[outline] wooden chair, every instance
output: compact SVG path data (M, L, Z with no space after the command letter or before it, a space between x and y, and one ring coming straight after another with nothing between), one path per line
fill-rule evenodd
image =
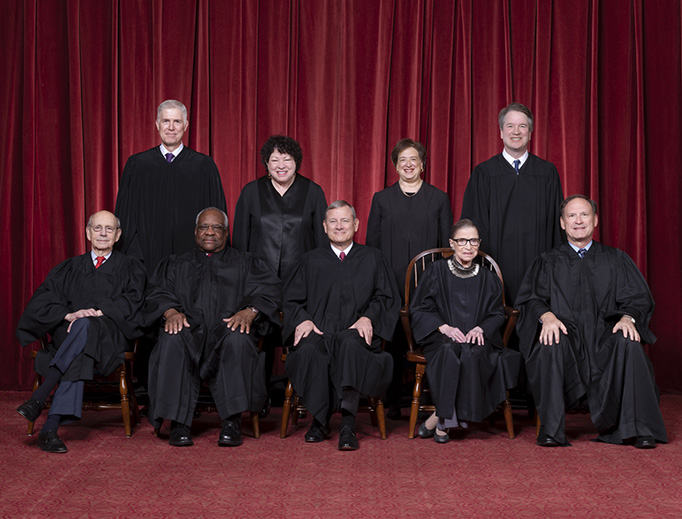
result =
M298 421L299 413L308 411L302 404L299 396L295 394L293 386L290 379L288 378L282 412L280 438L285 438L287 435L288 422L292 411L294 411L292 418L292 424L296 425ZM368 412L373 426L378 426L380 437L384 441L387 437L385 419L384 407L382 399L377 397L367 397L367 405L362 405L358 408L358 412ZM286 362L287 352L282 354L282 362ZM385 341L382 341L382 349L383 349Z
M405 303L400 312L400 317L408 344L407 360L416 364L415 377L408 435L410 439L414 438L418 414L421 411L433 412L436 408L432 405L422 405L420 401L423 389L423 382L426 364L426 360L421 349L417 346L412 333L409 316L409 306L411 293L417 286L422 275L428 266L438 259L450 257L454 253L451 248L436 248L423 251L411 260L406 273L405 290ZM503 334L503 345L507 345L519 315L519 311L505 305L503 289L503 307L507 319ZM486 252L479 251L475 261L491 271L495 272L504 286L503 278L499 266ZM509 395L507 390L506 397L502 404L507 431L509 439L515 438Z
M132 420L136 425L140 425L140 415L132 378L132 363L136 357L134 351L137 345L136 340L132 351L126 351L123 363L108 378L95 374L95 380L86 382L86 388L83 403L83 410L103 410L120 409L122 416L126 437L130 437L132 433ZM121 401L117 402L113 399L88 399L88 393L94 389L100 390L99 397L103 393L115 394L111 389L112 384L116 384ZM37 373L33 385L33 392L39 387L43 378ZM34 429L34 422L28 422L27 435L32 436ZM40 339L41 348L45 349L48 343L47 336ZM32 359L36 358L39 351L35 350L31 352ZM49 398L44 407L49 409L50 403ZM114 383L109 380L115 377L118 380Z

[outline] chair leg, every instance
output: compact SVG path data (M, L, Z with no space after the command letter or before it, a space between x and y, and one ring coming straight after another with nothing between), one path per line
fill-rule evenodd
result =
M292 402L292 406L295 411L291 418L292 425L297 425L299 418L306 418L306 411L301 408L301 400L298 395L294 395Z
M376 419L380 434L380 438L383 440L387 439L386 425L385 420L385 414L383 402L381 398L376 398L376 405L372 405L375 410L374 415Z
M36 373L36 376L33 383L32 390L34 392L40 387L42 379L41 376ZM28 437L33 435L35 422L31 421L29 421L27 427L27 433Z
M283 404L280 435L280 438L285 438L287 430L290 412L291 411L293 391L293 387L289 379L285 392L285 396Z
M259 413L257 412L253 412L253 411L249 414L251 414L251 418L254 436L256 439L260 438L259 421Z
M132 433L129 397L129 393L126 372L126 364L125 361L121 368L119 374L119 388L121 399L121 410L123 421L126 437L130 437Z
M368 407L369 414L372 426L376 427L378 424L377 415L378 417L377 401L378 399L372 397L368 397L368 402L369 406Z
M506 391L506 398L503 404L504 416L507 430L509 439L514 439L515 437L512 414L511 403L509 397L509 393L510 392Z
M417 363L415 371L415 382L413 390L413 397L411 405L409 426L408 433L408 438L413 440L415 433L417 420L418 416L422 386L422 382L425 371L425 365Z
M139 408L132 376L133 371L132 368L132 362L126 359L126 372L127 382L129 389L129 396L131 405L132 417L136 426L141 424Z

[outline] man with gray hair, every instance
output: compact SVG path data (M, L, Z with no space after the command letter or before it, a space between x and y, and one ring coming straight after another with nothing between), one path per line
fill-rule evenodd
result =
M202 379L208 385L222 421L218 446L237 446L242 444L240 424L242 411L261 411L267 395L265 384L264 355L259 354L257 347L258 339L267 333L273 323L279 325L279 309L281 302L281 284L275 273L264 261L253 255L227 246L228 222L226 212L210 206L197 215L194 233L196 248L179 255L170 255L159 264L152 277L145 305L146 322L160 321L159 339L151 355L149 371L149 421L159 430L164 419L171 420L169 445L180 447L193 445L190 429Z
M17 335L23 347L49 333L52 339L46 349L39 351L35 361L36 371L44 377L43 384L17 410L20 415L33 422L39 417L48 396L57 385L47 419L38 436L38 446L48 453L62 453L68 450L56 432L60 424L80 419L83 396L84 381L92 378L95 369L104 375L112 373L123 361L129 341L141 335L142 309L146 280L144 268L138 260L113 249L114 244L121 236L120 224L112 212L100 211L91 216L86 227L86 235L91 244L91 249L88 253L65 260L52 270L30 300L18 324Z
M339 450L356 450L359 446L354 430L360 395L380 396L386 391L392 376L392 357L381 349L382 339L390 340L396 324L400 299L394 275L381 251L372 247L354 243L353 238L359 224L354 208L347 201L339 200L328 206L323 226L330 243L304 254L285 286L283 311L284 319L283 338L293 337L293 345L287 358L286 369L295 390L314 419L304 441L312 443L324 441L329 436L329 419L335 409L340 407L342 415L338 446Z
M149 274L166 255L185 252L193 246L191 224L197 212L206 207L213 206L226 212L226 203L219 172L212 158L190 149L183 144L183 137L189 126L186 106L177 100L166 100L160 104L157 110L156 126L161 139L161 145L131 156L127 161L120 182L115 211L126 231L116 248L142 260Z

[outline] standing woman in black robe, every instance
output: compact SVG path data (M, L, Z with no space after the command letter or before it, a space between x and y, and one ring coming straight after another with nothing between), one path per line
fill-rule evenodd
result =
M506 398L506 389L516 386L521 358L519 352L503 348L500 330L505 320L502 302L502 284L494 273L473 262L481 243L478 230L472 220L461 220L453 226L450 245L454 252L452 257L435 262L425 272L415 292L410 310L411 326L416 341L422 347L427 360L426 373L436 410L419 428L418 434L422 438L433 438L438 443L449 442L448 427L466 426L468 421L480 422L493 412L497 405Z
M287 136L272 135L265 143L259 153L267 174L247 184L242 190L235 209L233 228L232 247L239 250L251 252L268 263L278 275L283 284L287 281L301 256L307 252L329 242L323 228L327 204L323 190L319 185L298 173L303 159L302 149L297 141ZM269 381L272 368L274 347L283 345L280 330L276 330L265 338L264 345L268 359L266 370Z
M426 149L422 144L411 139L401 139L392 150L391 158L399 177L398 182L374 195L368 220L366 244L378 248L384 253L395 276L403 303L406 271L412 258L425 249L447 246L450 230L454 219L449 199L446 193L423 181L421 176L426 165ZM403 364L402 358L407 349L407 345L402 328L398 322L393 341L386 346L394 358L394 369L393 380L387 394L389 406L388 417L394 419L400 418Z

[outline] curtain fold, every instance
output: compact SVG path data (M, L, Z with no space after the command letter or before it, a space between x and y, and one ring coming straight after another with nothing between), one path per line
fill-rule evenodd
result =
M98 209L113 209L123 165L130 155L159 144L155 123L157 104L167 98L179 99L188 106L190 125L184 144L214 157L221 174L231 217L242 186L264 174L258 152L269 135L283 132L299 140L305 153L301 173L323 186L329 202L342 197L356 206L361 223L358 241L363 241L372 195L398 179L388 155L403 136L419 140L429 148L425 180L448 192L455 216L460 214L463 193L472 167L502 150L496 114L512 100L529 105L536 117L530 151L557 164L565 194L586 193L600 204L599 240L629 253L648 279L658 305L652 326L660 341L649 350L661 388L682 392L682 354L675 324L682 321L681 212L682 52L682 11L679 0L576 0L571 2L536 0L248 0L221 2L206 0L4 0L0 24L0 52L6 71L0 78L0 98L6 111L0 122L0 209L6 225L0 236L0 293L4 318L0 341L4 361L0 371L0 389L28 389L33 375L29 352L21 350L14 336L15 325L30 296L52 267L66 258L86 251L84 226L87 216Z

